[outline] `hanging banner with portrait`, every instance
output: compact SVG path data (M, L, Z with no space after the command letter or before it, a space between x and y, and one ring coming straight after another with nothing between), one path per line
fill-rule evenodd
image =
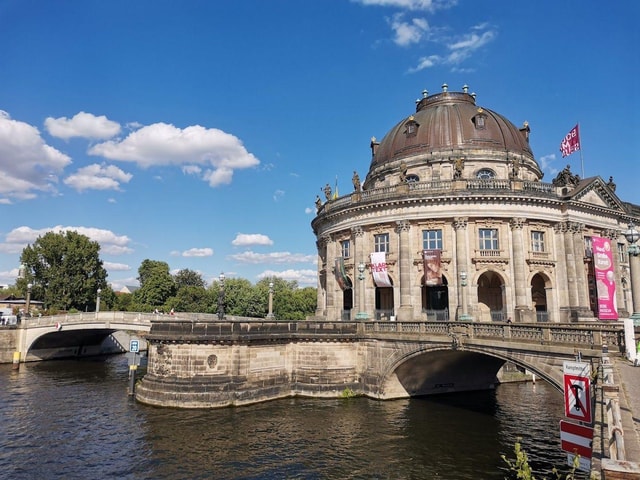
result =
M597 295L598 307L598 318L602 320L618 320L616 296L616 286L610 238L592 237L593 261Z
M424 282L425 286L442 286L441 260L441 250L437 249L423 249Z
M375 252L371 254L371 270L373 274L373 278L376 286L379 287L392 287L392 285L388 273L386 261L386 256L385 252Z
M344 262L344 257L336 257L335 262L335 276L338 284L343 291L352 288L352 284L347 275L346 274Z

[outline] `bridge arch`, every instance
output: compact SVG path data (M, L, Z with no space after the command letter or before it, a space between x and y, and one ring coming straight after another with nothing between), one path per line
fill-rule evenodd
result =
M495 388L499 371L506 362L510 362L532 373L554 386L557 390L562 391L562 364L556 360L542 357L493 351L471 345L458 346L455 339L449 345L445 344L436 345L430 344L403 344L381 365L378 389L374 396L385 399L477 390L483 390Z

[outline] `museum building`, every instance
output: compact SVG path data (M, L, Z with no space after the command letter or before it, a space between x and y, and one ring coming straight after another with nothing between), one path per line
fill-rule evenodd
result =
M640 207L617 198L612 176L606 182L600 177L581 178L567 166L550 183L542 182L543 173L529 145L530 128L526 122L519 129L505 117L477 103L475 95L465 85L461 92L451 92L445 83L440 93L429 95L426 89L416 103L416 112L400 121L379 141L371 138L371 163L363 183L355 171L352 193L338 197L325 186L325 200L316 197L317 214L311 224L317 239L318 260L317 317L329 320L464 320L468 321L563 322L623 318L640 309L640 258L632 255L625 233L640 223ZM599 288L593 242L606 248L611 289ZM609 295L610 311L603 312L603 296Z

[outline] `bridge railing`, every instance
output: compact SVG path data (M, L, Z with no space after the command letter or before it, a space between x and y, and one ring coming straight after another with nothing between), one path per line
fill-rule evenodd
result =
M43 327L55 325L57 323L63 325L112 322L120 323L137 324L148 326L158 315L144 313L132 312L110 311L102 312L83 312L50 316L21 317L21 327L26 328Z

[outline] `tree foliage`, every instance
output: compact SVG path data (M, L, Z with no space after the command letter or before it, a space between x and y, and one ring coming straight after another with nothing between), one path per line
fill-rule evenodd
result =
M177 272L174 277L175 284L178 290L183 287L196 287L203 288L207 285L201 274L195 271L188 269L182 269Z
M39 238L32 244L24 248L20 258L21 263L24 267L24 275L17 280L16 286L26 294L28 284L32 284L31 299L43 301L45 308L68 310L75 309L83 311L95 309L98 288L105 290L107 273L99 256L100 245L86 236L73 231L65 231L58 233L48 232Z
M140 283L140 288L134 292L134 299L137 304L152 307L158 307L163 305L176 291L176 285L174 279L170 273L169 266L166 262L145 259L139 268L138 273L138 279Z

